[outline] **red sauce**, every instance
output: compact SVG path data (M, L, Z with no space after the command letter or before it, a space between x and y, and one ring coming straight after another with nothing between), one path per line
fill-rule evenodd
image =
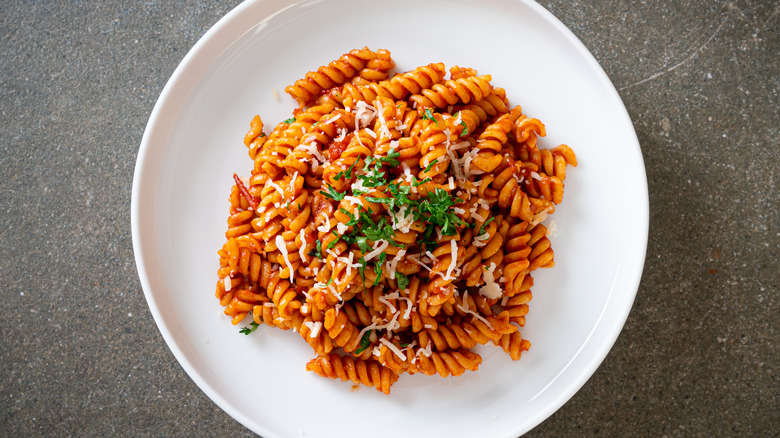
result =
M329 158L331 162L337 160L342 154L347 147L348 141L346 137L339 141L333 141L328 148Z

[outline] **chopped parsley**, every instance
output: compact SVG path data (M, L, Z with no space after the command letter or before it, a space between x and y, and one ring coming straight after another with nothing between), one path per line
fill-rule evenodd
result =
M359 348L357 348L354 352L355 356L360 354L367 349L370 345L370 338L372 331L373 330L368 330L362 337L359 343Z
M494 219L494 217L490 217L489 219L484 222L479 231L478 236L485 234L487 225L493 221Z
M321 193L326 197L334 200L339 201L343 200L345 196L345 192L340 192L336 190L331 186L327 184L324 184L325 189L321 189Z
M245 327L240 330L239 332L245 335L248 335L256 330L259 326L255 321L251 322L249 327Z
M424 172L426 172L427 173L434 165L438 163L438 158L437 158L432 161L424 168Z
M438 126L438 122L433 115L430 109L431 108L425 108L424 114L421 118L426 119L435 122Z
M465 224L463 220L456 214L452 208L456 203L447 191L437 187L433 192L429 192L427 197L420 202L414 212L416 220L421 220L428 225L429 230L439 225L442 229L442 235L455 235L457 231L456 227ZM461 201L459 197L454 199Z
M282 123L286 124L290 124L295 122L296 120L296 118L294 117L287 119L282 122Z
M351 166L350 166L346 172L342 171L336 174L337 175L333 178L337 181L338 181L342 178L346 178L344 179L349 180L352 178L352 170L359 160L355 160Z
M409 283L409 279L408 278L405 274L398 272L395 273L397 285L399 290L404 290L408 287Z
M313 250L308 253L308 256L318 258L318 259L322 258L322 242L319 240L317 240L316 246Z

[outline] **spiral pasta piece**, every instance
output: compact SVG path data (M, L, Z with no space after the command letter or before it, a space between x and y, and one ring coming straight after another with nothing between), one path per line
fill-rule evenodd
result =
M367 386L372 386L385 394L389 394L391 385L398 379L398 375L394 373L388 368L383 366L372 360L366 360L354 359L348 356L340 356L334 353L326 355L321 355L310 361L306 366L308 371L312 371L321 376L334 379L337 378L343 381L349 381Z
M355 49L343 55L338 59L314 71L307 73L304 78L285 88L285 91L298 101L301 107L305 106L313 102L323 91L345 83L357 76L370 81L382 80L387 77L387 72L395 66L388 51L381 49L375 53L367 48Z

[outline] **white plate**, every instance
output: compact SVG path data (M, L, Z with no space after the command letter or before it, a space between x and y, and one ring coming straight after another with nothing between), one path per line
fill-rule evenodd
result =
M245 2L219 21L186 56L165 87L150 118L138 156L132 195L132 228L137 267L150 309L169 347L188 374L211 399L243 425L267 438L297 436L315 437L376 436L516 437L543 421L571 397L597 368L617 338L632 305L644 263L648 226L648 200L644 168L639 145L629 117L611 82L583 45L545 9L527 0L403 0L399 1L327 0L288 4L281 0ZM557 267L535 273L534 297L523 333L533 346L517 363L495 347L482 347L484 361L478 372L454 378L403 375L388 397L369 387L351 391L351 384L316 376L304 369L313 352L295 333L262 327L247 337L228 321L213 294L218 262L216 251L223 245L232 173L247 176L252 166L241 141L252 116L259 113L269 127L288 117L295 104L282 91L286 85L351 49L365 46L390 50L400 72L433 62L472 67L493 77L493 84L505 88L511 103L522 105L525 113L545 122L548 134L541 146L571 145L581 164L567 173L565 200L554 216L561 233L552 238ZM276 102L272 89L284 96Z

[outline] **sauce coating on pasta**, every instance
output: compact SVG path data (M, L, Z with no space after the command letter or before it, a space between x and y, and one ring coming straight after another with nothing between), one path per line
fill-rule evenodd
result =
M234 325L251 318L252 330L261 324L297 332L316 354L305 368L322 376L374 387L387 394L401 373L452 376L477 370L483 358L473 350L477 345L494 344L516 361L531 345L520 333L529 309L533 270L555 265L547 228L542 223L562 200L566 167L578 165L573 150L564 144L550 149L539 148L536 140L546 134L544 124L508 102L504 89L493 86L491 75L479 75L475 69L455 66L447 74L444 64L432 63L407 72L391 73L396 66L388 51L363 48L345 54L284 89L299 103L292 116L266 133L262 118L254 116L244 142L255 165L247 178L234 175L225 244L218 252L220 259L216 296Z

